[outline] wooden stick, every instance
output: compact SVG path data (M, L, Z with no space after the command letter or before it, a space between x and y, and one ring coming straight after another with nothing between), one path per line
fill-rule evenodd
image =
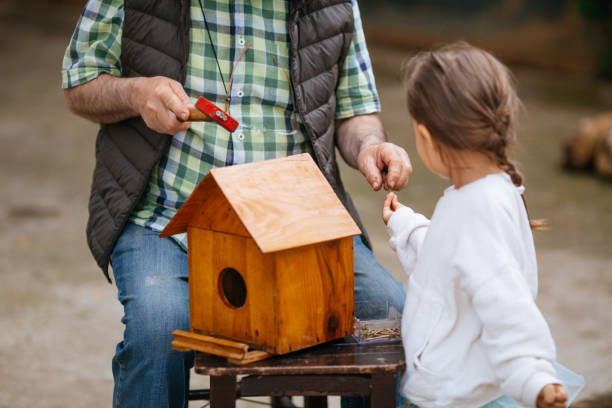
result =
M204 122L208 121L212 121L214 120L195 107L190 107L189 110L189 116L187 120L188 121Z
M362 336L362 340L371 340L385 338L400 338L401 336L399 328L372 329L363 328Z

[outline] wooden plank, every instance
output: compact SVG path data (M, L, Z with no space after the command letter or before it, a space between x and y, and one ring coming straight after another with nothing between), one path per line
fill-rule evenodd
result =
M212 334L213 303L217 294L215 283L216 283L215 272L213 268L212 255L214 250L213 243L213 232L194 228L190 228L188 232L188 251L190 322L190 330L199 332Z
M251 342L254 336L251 330L250 313L253 295L251 287L247 287L245 304L240 308L233 307L225 300L219 280L221 271L227 268L235 269L244 278L248 275L246 257L246 238L239 237L215 232L213 236L212 269L213 278L211 284L213 289L212 294L213 300L211 314L211 319L208 323L206 332L215 335L219 335L245 342Z
M393 373L404 370L405 366L403 347L401 343L388 343L361 345L354 343L339 342L328 343L289 354L274 357L242 367L235 366L218 357L196 352L195 369L198 374L209 375L264 375L325 374L368 374L380 372L386 372Z
M187 349L192 350L199 351L238 360L244 359L250 349L247 344L230 341L196 333L177 330L173 331L174 339L172 343L173 349L183 351Z
M196 333L177 330L173 331L174 339L172 342L172 349L180 351L185 351L192 350L211 354L222 357L226 357L229 363L241 365L248 364L268 358L273 355L257 350L251 350L248 344Z
M175 330L173 333L175 339L192 339L196 341L204 342L217 345L221 347L228 349L232 349L238 355L243 355L248 352L249 346L244 343L221 338L180 330Z
M276 353L281 354L297 350L346 336L352 333L354 303L352 238L348 237L341 240L283 251L275 254L276 266L277 297L276 301L278 336Z
M270 254L263 254L252 239L247 239L246 244L246 273L245 278L248 294L248 309L250 325L250 340L256 347L273 354L277 354L278 330L276 317L277 307L275 300L277 296L277 286L274 268L274 256Z
M237 359L233 358L228 358L228 362L233 364L240 365L250 364L270 357L274 355L262 351L256 350L252 350L247 353L241 358Z
M238 216L261 250L266 253L357 235L361 232L309 154L302 154L283 158L213 169L211 173Z
M250 376L242 378L239 385L239 392L241 397L265 395L271 396L294 395L314 396L337 395L344 395L363 396L370 393L370 377L367 375L303 375L267 375L265 376Z

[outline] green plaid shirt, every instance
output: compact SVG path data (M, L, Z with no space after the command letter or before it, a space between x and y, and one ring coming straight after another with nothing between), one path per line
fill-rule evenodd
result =
M263 160L311 151L310 141L298 115L298 129L293 126L295 111L286 74L289 70L289 35L287 31L288 0L213 1L203 0L207 21L225 82L228 86L230 74L239 55L250 42L250 46L236 66L231 93L229 113L241 123L237 130L231 134L213 122L193 123L187 131L174 135L168 153L153 170L148 187L140 203L130 217L130 222L159 231L163 229L203 177L214 167ZM81 16L63 60L62 73L62 88L69 88L88 82L103 73L121 77L120 59L122 26L124 15L123 0L89 0ZM364 37L357 2L353 0L355 21L355 34L336 91L337 102L336 117L340 119L380 111L380 106ZM204 24L203 13L198 0L191 0L190 44L185 91L194 101L202 95L224 109L226 92ZM186 249L186 238L184 234L174 237Z

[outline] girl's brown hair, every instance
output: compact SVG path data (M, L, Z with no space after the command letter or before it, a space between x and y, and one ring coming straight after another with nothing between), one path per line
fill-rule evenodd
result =
M468 150L481 152L490 156L502 170L506 172L516 186L522 186L522 177L515 165L507 156L508 147L517 139L515 129L517 112L520 105L509 70L493 56L485 51L463 42L447 45L434 51L420 52L409 60L404 68L408 109L414 120L428 129L433 139L442 145L458 150ZM541 221L530 220L531 228L538 228L545 224Z

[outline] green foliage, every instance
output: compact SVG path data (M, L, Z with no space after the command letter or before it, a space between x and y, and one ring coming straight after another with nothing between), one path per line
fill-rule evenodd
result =
M612 2L609 0L578 0L578 6L581 13L587 20L601 22L609 22L612 17Z
M612 49L608 49L601 54L598 60L598 75L603 78L608 80L612 80Z
M579 9L584 18L596 26L600 32L603 43L598 59L597 66L598 75L605 79L612 80L612 0L577 0Z

